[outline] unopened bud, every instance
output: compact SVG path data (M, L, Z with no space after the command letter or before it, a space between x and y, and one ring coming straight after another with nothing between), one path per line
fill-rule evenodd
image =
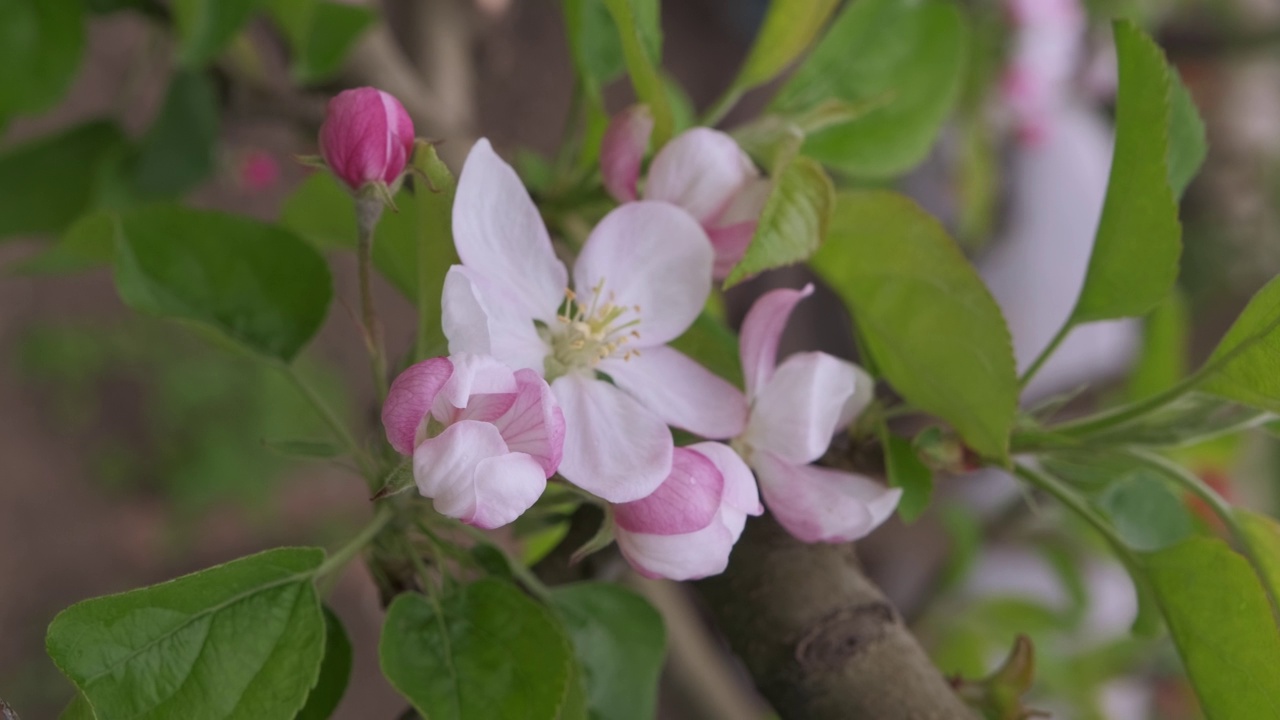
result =
M368 192L370 185L389 188L397 185L404 173L414 145L414 130L412 121L399 101L389 94L370 87L345 90L330 100L325 120L320 130L319 141L322 156L330 171L355 193Z

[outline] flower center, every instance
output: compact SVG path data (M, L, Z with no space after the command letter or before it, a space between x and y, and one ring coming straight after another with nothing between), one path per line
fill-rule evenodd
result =
M624 360L639 354L639 350L626 347L629 342L639 338L640 306L622 306L615 303L612 293L605 295L602 281L592 288L592 300L588 305L581 304L573 290L565 289L566 301L554 327L544 328L540 331L552 350L545 360L545 377L549 381L573 371L592 371L602 360L613 357L620 357Z

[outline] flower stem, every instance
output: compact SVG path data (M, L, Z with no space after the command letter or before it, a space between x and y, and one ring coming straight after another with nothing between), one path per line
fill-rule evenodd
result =
M372 520L349 542L331 555L315 571L315 577L322 577L342 568L358 553L366 547L388 523L392 517L392 512L390 507L382 505L377 510Z
M379 406L385 399L388 391L387 370L383 334L372 296L371 278L372 252L376 228L384 207L382 198L374 194L365 194L356 199L358 279L363 328L372 366L374 386Z
M1016 464L1014 470L1016 475L1036 487L1046 492L1073 511L1092 526L1105 538L1122 560L1129 562L1135 561L1131 551L1114 529L1074 491L1053 476L1034 469L1024 464Z
M701 120L701 124L708 127L714 127L731 111L742 95L742 91L736 84L723 93L706 112Z
M280 364L279 369L293 384L315 410L320 418L328 425L334 438L340 442L355 461L362 475L372 483L375 477L369 459L350 431L333 410L315 390L304 381L292 365Z
M1066 338L1075 326L1068 320L1059 330L1049 343L1034 360L1031 365L1019 380L1019 389L1025 389L1029 383Z

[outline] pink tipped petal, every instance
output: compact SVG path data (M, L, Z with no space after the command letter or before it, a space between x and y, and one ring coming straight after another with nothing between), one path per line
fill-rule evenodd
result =
M413 454L419 428L429 412L442 387L446 384L453 372L453 366L449 358L432 358L410 366L395 379L390 388L382 409L382 420L388 441L397 452L406 455Z
M383 179L388 185L393 184L400 176L411 157L415 140L415 134L412 121L402 104L393 96L385 92L378 91L387 120L387 156L392 159L392 164L384 171Z
M370 87L364 87L343 91L330 100L319 136L320 151L332 173L353 190L358 190L368 182L393 183L403 172L413 145L413 125L403 107L393 96Z
M447 423L462 419L470 419L488 421L506 411L514 401L517 385L513 370L492 356L462 352L452 354L449 359L453 364L453 373L449 380L442 388L432 409L433 414L439 421ZM494 408L494 404L501 405L500 409Z
M725 226L707 228L708 235L713 247L715 258L713 268L714 279L721 280L727 277L744 256L754 235L757 223L753 220Z
M683 535L658 535L628 532L619 528L616 538L620 551L631 566L643 576L656 579L663 578L680 581L697 579L719 574L725 570L733 546L742 529L739 525L736 533L722 522L717 520L701 530Z
M493 356L513 369L530 368L542 373L548 346L539 336L531 318L521 312L518 306L500 288L487 283L468 268L456 265L447 272L442 300L442 323L451 354L468 353Z
M643 348L662 345L682 334L701 311L710 293L713 252L705 232L689 215L670 205L643 201L623 205L607 214L593 230L577 260L574 271L575 287L579 300L585 306L590 307L597 289L602 287L600 303L609 302L630 309L624 318L639 317L638 335L630 346Z
M851 363L855 376L854 391L842 408L837 424L837 428L846 428L858 417L874 399L875 381L866 371L859 366Z
M724 486L723 507L741 514L756 516L761 514L764 508L761 504L756 482L751 470L738 454L731 448L723 443L711 442L704 442L686 446L688 450L699 453L715 464L724 478Z
M802 290L782 289L770 291L756 300L744 319L740 333L740 348L747 396L754 399L758 393L771 379L777 364L777 350L788 320L796 304L813 293L814 287L810 282Z
M624 392L605 382L577 374L571 374L554 380L552 389L564 414L566 432L560 473L576 485L610 502L621 503L640 499L655 491L671 472L673 447L670 431L660 419Z
M753 448L770 450L788 462L803 464L815 461L825 453L838 426L845 404L854 393L856 374L852 364L824 353L812 352L793 355L777 368L775 375L760 391L753 406L750 422L744 437Z
M508 449L497 428L493 424L471 421L463 421L448 427L438 436L425 441L414 450L413 463L415 481L422 495L432 499L434 508L442 514L466 521L474 516L476 509L475 471L482 460L508 454Z
M611 359L601 363L599 369L610 376L618 386L628 392L668 424L707 438L723 439L737 436L744 430L747 418L747 399L738 389L685 355L667 346L645 348L628 359Z
M721 504L725 481L715 464L706 456L684 448L674 448L671 474L654 492L642 499L614 506L614 516L618 527L629 532L657 535L677 535L691 533L705 528L717 517Z
M515 171L496 155L487 139L480 139L472 148L460 176L453 208L453 229L457 251L463 264L493 285L501 286L525 317L551 323L564 297L567 281L566 269L556 257L548 234L538 211Z
M635 105L620 113L611 120L602 140L600 160L603 184L612 196L620 202L629 202L637 200L636 187L643 159L654 124L653 115L646 105Z
M522 369L515 374L518 390L515 401L504 414L493 421L511 451L527 454L535 459L543 469L545 477L549 478L555 473L561 463L565 434L565 420L562 412L545 380L532 370Z
M738 191L757 174L755 168L733 139L725 133L707 128L693 128L673 139L657 153L649 169L644 193L645 199L668 202L683 208L701 223L712 224L729 206Z
M475 467L474 477L475 511L471 517L462 519L470 524L483 529L492 529L506 525L514 521L534 504L545 490L547 477L540 463L525 453L514 452L481 460Z
M811 465L794 465L768 452L758 452L753 459L764 500L770 511L793 536L805 542L850 542L864 537L886 520L896 507L901 495L901 488L888 488L870 479L850 473Z

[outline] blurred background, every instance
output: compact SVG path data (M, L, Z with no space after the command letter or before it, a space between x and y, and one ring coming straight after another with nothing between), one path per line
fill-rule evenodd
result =
M454 169L476 135L484 135L528 174L555 154L569 116L574 77L556 0L391 0L342 18L342 47L299 72L279 22L265 14L252 20L194 91L181 89L165 2L154 0L85 0L83 57L66 92L46 110L0 118L0 388L0 695L27 720L56 717L72 690L43 652L44 629L57 612L77 600L145 585L274 545L338 543L368 516L363 483L330 462L295 457L286 443L321 431L288 381L178 325L140 317L121 306L106 269L70 273L43 254L64 210L51 195L48 208L16 207L22 185L53 162L98 168L65 134L46 155L21 154L31 143L99 118L115 119L128 135L158 146L157 158L187 151L153 128L208 138L180 174L160 166L150 183L173 184L193 205L278 220L308 171L293 158L313 152L326 97L349 85L378 84L405 100L422 136L438 139ZM1176 351L1164 364L1194 363L1207 352L1253 291L1280 271L1280 4L1272 0L1093 0L1082 15L1038 19L1015 8L1058 3L968 0L974 38L967 87L932 156L899 184L944 221L972 255L1007 312L1023 367L1067 314L1082 276L1106 179L1115 66L1105 17L1138 16L1165 48L1205 117L1210 149L1206 165L1184 198L1182 298L1146 324L1106 327L1074 339L1032 392L1042 400L1089 382L1094 399L1130 394L1150 368L1152 335ZM989 474L942 479L931 510L909 527L895 520L858 547L861 558L947 673L983 676L1006 654L1018 632L1032 636L1039 653L1033 704L1063 718L1198 718L1168 641L1129 636L1136 604L1126 573L1053 507L1026 496L1009 479ZM632 579L668 616L671 652L661 705L661 718L767 718L768 713L684 589ZM767 5L766 0L674 0L663 3L664 67L697 109L709 105L733 77ZM334 252L338 300L324 330L301 359L304 372L348 418L372 428L376 417L353 313L354 261ZM383 611L366 572L353 564L330 598L352 637L356 669L338 718L396 718L406 707L378 672L375 647ZM1189 449L1181 459L1237 502L1274 514L1280 449L1270 431ZM848 324L830 299L810 306L788 338L792 346L849 353ZM405 350L415 322L410 304L384 282L377 295L393 354ZM775 273L735 290L727 300L733 315L765 287L802 281L800 270ZM0 46L21 32L19 0L0 0ZM770 95L768 87L748 95L723 126L752 118ZM14 232L24 211L51 216L49 233ZM615 112L630 102L626 83L615 83L606 97ZM1022 92L1023 65L1046 97ZM1190 505L1187 523L1212 522L1202 508Z

